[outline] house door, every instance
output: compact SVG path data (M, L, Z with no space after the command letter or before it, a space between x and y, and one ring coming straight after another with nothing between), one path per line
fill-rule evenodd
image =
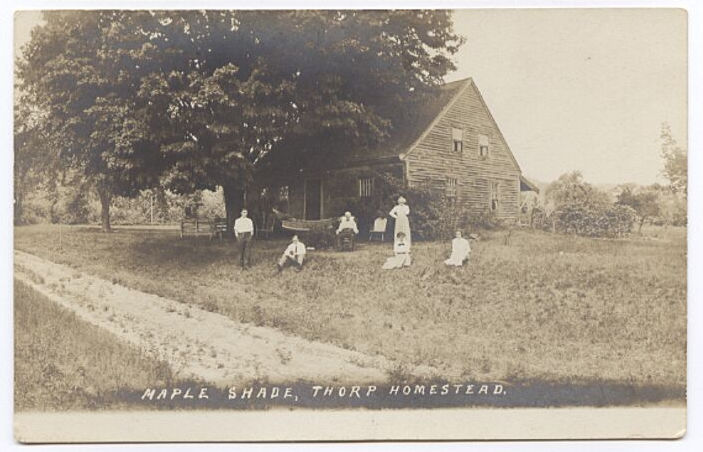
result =
M316 220L321 218L322 198L322 183L321 179L309 179L305 181L305 219L312 220Z

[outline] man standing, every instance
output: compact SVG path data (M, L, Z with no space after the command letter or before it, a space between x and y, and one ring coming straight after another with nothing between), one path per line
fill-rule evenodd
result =
M346 211L343 217L341 217L339 225L336 232L337 238L337 249L341 248L342 239L347 235L352 241L352 249L353 247L353 242L356 234L358 234L358 228L354 218L349 211Z
M282 271L285 266L290 265L294 265L299 272L301 270L306 252L306 248L304 243L300 242L297 235L292 236L292 242L290 243L277 263L278 271Z
M248 213L247 209L242 209L240 218L236 218L234 225L234 232L240 251L240 263L242 268L245 269L250 265L250 250L254 229L253 223L251 219L247 217Z

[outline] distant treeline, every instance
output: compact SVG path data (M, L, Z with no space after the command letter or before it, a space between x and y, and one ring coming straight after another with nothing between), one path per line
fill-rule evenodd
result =
M171 224L180 222L184 217L225 218L225 212L222 191L201 190L185 195L173 193L162 188L142 190L134 198L122 197L113 197L111 204L111 219L114 224ZM94 191L72 186L60 186L53 190L40 188L31 192L24 201L21 217L17 220L21 224L52 223L75 224L99 224L101 220L101 204Z

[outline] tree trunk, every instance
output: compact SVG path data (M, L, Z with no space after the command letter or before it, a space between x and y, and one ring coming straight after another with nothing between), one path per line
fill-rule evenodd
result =
M103 232L111 232L110 218L109 207L110 209L111 195L108 189L100 188L98 190L101 206L101 228Z
M645 217L642 217L639 223L638 234L641 234L641 230L645 221Z
M235 186L228 185L223 187L224 202L225 206L227 223L227 236L230 237L233 235L233 227L235 219L238 217L241 210L244 206L244 190Z
M24 219L23 206L23 195L15 189L14 210L14 225L18 225L22 224Z

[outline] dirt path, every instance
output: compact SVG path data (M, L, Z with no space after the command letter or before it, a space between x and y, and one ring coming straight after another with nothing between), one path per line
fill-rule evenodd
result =
M373 357L327 344L313 342L266 327L260 327L236 322L220 314L209 312L194 306L127 288L21 251L14 251L15 277L55 302L73 311L82 318L109 331L124 340L137 346L148 355L166 360L181 378L195 377L214 384L230 384L266 378L271 382L290 382L302 379L324 383L339 382L379 382L387 380L387 371L393 367L392 363L382 357Z

